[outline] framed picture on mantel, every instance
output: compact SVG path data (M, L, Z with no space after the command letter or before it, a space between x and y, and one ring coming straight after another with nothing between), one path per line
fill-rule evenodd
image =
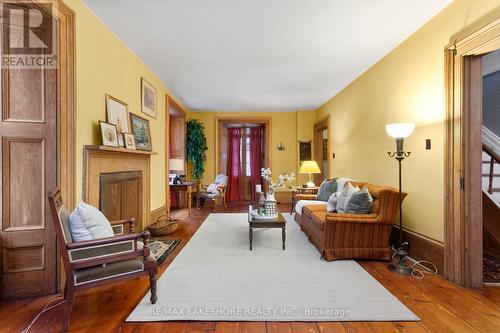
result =
M150 132L149 121L146 119L132 113L130 113L132 132L135 138L135 145L137 150L151 151L152 149L151 137Z

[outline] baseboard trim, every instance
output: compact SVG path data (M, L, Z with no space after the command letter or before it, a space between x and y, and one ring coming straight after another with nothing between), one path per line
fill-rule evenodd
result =
M165 205L163 206L158 208L150 212L150 222L151 224L155 222L160 216L165 215L167 214L167 210Z
M408 255L416 261L424 260L432 262L438 268L438 274L442 276L444 272L444 247L443 243L437 241L409 230L403 229L403 239L409 242L410 246ZM391 239L394 240L399 236L399 228L395 225ZM392 240L390 244L393 244Z

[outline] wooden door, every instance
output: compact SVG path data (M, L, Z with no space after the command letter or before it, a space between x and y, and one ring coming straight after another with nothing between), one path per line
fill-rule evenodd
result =
M57 69L50 69L46 67L8 68L2 65L0 81L1 101L1 120L0 124L1 148L1 171L2 199L0 203L2 222L0 233L1 292L2 298L25 297L52 293L56 292L57 283L56 239L49 211L47 193L57 184L57 109L58 105L57 90ZM24 27L29 24L27 4L21 3L13 5L18 13L23 13L25 20L15 20L23 26L10 24L4 19L0 28L1 32L2 56L8 56L5 45L23 45L27 40ZM39 33L49 34L52 23L46 22L37 28ZM42 51L31 55L37 57L46 51Z

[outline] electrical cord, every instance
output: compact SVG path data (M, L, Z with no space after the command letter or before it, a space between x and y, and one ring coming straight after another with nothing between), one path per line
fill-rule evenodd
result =
M416 261L410 258L409 260L413 261L413 263L410 267L411 271L411 277L418 279L423 279L426 274L431 275L437 275L438 271L437 267L432 262L424 260ZM397 253L403 250L406 252L409 246L408 242L404 242L401 247L396 250L393 245L391 247L394 252L392 256L392 260L394 261ZM431 266L429 267L423 264Z
M425 276L425 274L433 275L437 275L438 274L438 270L437 268L432 262L424 260L420 260L422 261L415 261L413 265L411 267L412 271L411 273L412 277L416 278L417 279L423 279ZM430 268L424 265L423 263L425 263L431 265L432 267ZM419 266L423 268L415 268Z
M28 333L29 331L42 314L58 306L64 302L64 299L60 300L60 302L51 306L52 307L47 307L54 301L59 299L59 296L57 296L54 298L46 304L42 311L37 314L30 323L21 333Z

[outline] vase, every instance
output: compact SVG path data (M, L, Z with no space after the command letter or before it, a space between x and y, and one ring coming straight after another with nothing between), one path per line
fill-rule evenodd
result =
M276 201L275 196L274 198L274 193L268 193L266 197L266 201Z

